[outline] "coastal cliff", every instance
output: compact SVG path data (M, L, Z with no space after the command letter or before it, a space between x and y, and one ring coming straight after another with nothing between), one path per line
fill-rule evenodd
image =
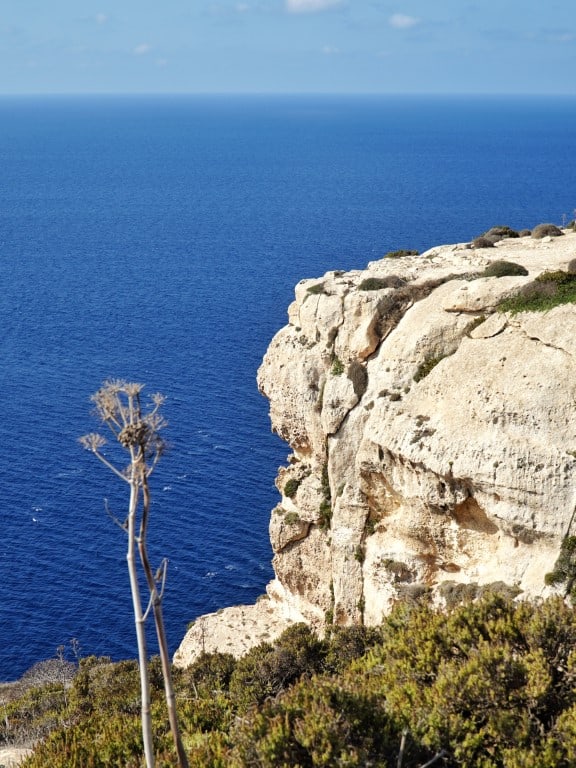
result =
M564 537L571 532L576 500L576 303L564 303L545 311L501 311L501 302L517 295L540 276L567 270L576 253L576 233L565 230L562 236L537 239L530 236L503 239L484 249L465 244L434 247L422 255L402 255L373 262L364 270L326 273L323 278L300 281L288 311L289 323L273 338L258 374L258 388L269 399L272 429L289 444L292 454L275 481L281 497L269 521L275 578L257 605L229 608L195 621L175 656L175 664L186 666L204 649L241 654L260 641L273 639L292 622L305 621L320 631L328 624L379 623L394 602L429 592L435 601L445 605L462 591L501 581L528 598L550 593L543 576L553 570ZM504 276L486 276L486 267L503 259L519 268L496 271Z

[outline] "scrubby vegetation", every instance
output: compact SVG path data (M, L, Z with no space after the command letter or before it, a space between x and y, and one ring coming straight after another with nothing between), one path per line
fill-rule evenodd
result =
M527 269L521 265L516 263L503 260L497 260L488 265L483 272L481 276L484 277L497 277L497 278L505 276L525 276L529 274Z
M380 278L376 277L365 278L358 286L358 290L367 291L381 290L387 288L398 288L406 285L406 281L398 276L396 275L391 275Z
M520 290L518 294L501 302L498 307L499 311L506 311L514 313L525 311L546 311L558 305L576 302L576 273L559 270L551 272L545 272L539 275L535 280L530 282Z
M521 236L519 232L507 226L493 226L487 231L473 240L472 245L473 248L481 248L494 247L495 243L506 238L517 238ZM529 230L527 234L531 234Z
M419 250L411 250L399 249L401 250L390 251L385 254L384 258L400 258L408 256L415 256L419 255Z
M319 523L321 530L328 531L331 525L332 513L332 498L328 472L328 467L326 462L322 468L321 483L322 499L319 508Z
M495 242L497 242L497 239L484 236L479 236L472 241L472 248L490 248L495 246Z
M448 355L443 354L441 355L427 357L418 367L412 379L416 382L420 381L430 374L433 369Z
M490 228L472 241L472 248L481 248L492 247L501 240L507 238L518 238L530 236L536 239L540 239L547 236L557 237L563 234L562 230L554 224L545 223L538 225L531 230L527 229L516 230L508 226L498 225ZM573 221L566 228L573 229Z
M174 677L188 762L196 768L342 768L346 767L415 768L429 762L448 768L555 768L573 766L576 750L576 613L558 597L536 604L516 602L503 592L487 590L476 602L467 601L444 613L420 601L397 606L379 628L332 627L327 638L321 641L304 625L294 625L274 644L262 643L238 661L228 654L203 655L187 670L176 670ZM0 742L9 743L16 733L29 732L41 738L32 757L24 762L26 768L140 767L142 740L139 724L139 692L137 664L90 658L83 660L69 688L59 683L44 684L1 706ZM166 768L175 764L174 748L168 732L160 666L156 659L150 664L157 767Z
M541 239L547 236L553 237L562 236L563 234L562 230L554 224L548 224L546 223L537 225L532 231L532 237L536 239Z
M496 238L500 239L509 238L519 238L519 232L507 226L493 226L486 232L482 235L489 238Z
M301 482L300 480L295 478L290 478L286 483L283 490L285 496L292 498L295 496Z
M576 598L576 536L566 536L563 540L558 558L552 571L545 575L545 582L549 585L563 585L565 589L565 594L570 595L573 600Z
M330 370L332 375L337 376L341 375L345 372L345 367L342 361L338 357L334 357Z

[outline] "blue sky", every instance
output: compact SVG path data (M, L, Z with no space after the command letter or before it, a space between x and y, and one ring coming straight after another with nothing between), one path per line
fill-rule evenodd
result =
M390 2L383 0L112 0L4 0L0 21L0 93L243 93L247 92L408 93L576 93L576 15L573 0L418 0Z

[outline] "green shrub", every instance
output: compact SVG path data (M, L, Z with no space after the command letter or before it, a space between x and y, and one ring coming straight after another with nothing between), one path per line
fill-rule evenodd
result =
M532 233L530 229L523 229L518 232L519 237L522 237L520 238L531 236Z
M576 580L576 536L566 536L562 542L559 555L554 567L553 571L545 575L545 584L550 585L562 584L565 585L566 594L570 594L573 599L576 597L576 592L574 588Z
M338 376L345 372L345 367L338 357L335 357L332 363L331 370L331 375Z
M547 236L554 237L563 235L562 229L553 224L548 224L544 223L538 225L533 229L531 234L534 239L541 239Z
M415 256L419 255L419 250L409 250L401 249L399 250L391 251L386 253L384 258L399 258L411 256Z
M497 307L498 311L504 311L514 313L529 311L547 311L562 304L576 302L576 274L560 271L543 273L520 290L518 294L501 302Z
M483 277L497 277L497 278L505 276L525 276L529 274L526 268L516 263L503 260L497 260L487 266L481 275Z
M381 641L382 637L380 628L361 626L331 626L328 631L328 649L325 661L325 670L330 673L342 672L355 660L360 658L371 648Z
M321 670L326 653L325 645L306 624L296 624L286 629L274 644L262 643L252 649L237 662L231 677L229 689L232 700L240 712L245 712L256 704L262 704L267 697L276 696L303 675L309 675Z
M294 497L302 481L295 478L290 478L286 483L283 490L284 495L290 498Z
M575 720L575 692L569 681L576 630L574 612L560 600L549 601L539 606L514 601L501 595L488 594L476 602L466 604L444 615L425 606L414 610L409 607L397 609L384 623L382 644L369 653L364 668L373 686L385 692L387 712L393 721L405 724L413 741L435 752L446 750L451 756L450 765L490 768L529 766L543 768L571 764L576 732L568 733ZM563 726L569 712L572 718L571 726ZM532 754L529 763L524 760L526 754ZM561 727L564 741L558 737Z
M284 522L288 525L295 525L297 524L302 520L297 512L291 511L286 514L284 518Z
M546 271L537 276L534 280L538 283L553 283L559 286L572 284L576 280L576 276L574 273L566 272L562 270L556 270L554 271Z
M174 670L174 681L190 768L287 768L294 765L303 768L391 768L398 765L401 739L405 733L402 766L437 765L477 768L566 768L573 765L576 752L576 612L560 596L535 603L514 600L507 587L445 584L445 602L466 601L451 610L439 611L429 603L399 602L378 628L328 626L326 640L320 641L307 626L294 625L273 644L263 643L237 661L227 654L206 654L187 670ZM139 722L139 683L136 662L112 663L91 658L83 660L69 690L56 690L54 684L26 691L20 699L4 704L0 721L0 741L7 743L12 724L41 739L22 768L136 768L142 765L142 746ZM151 661L157 768L172 768L176 761L168 730L159 664ZM548 581L567 584L576 569L576 537L567 537L555 567L562 579L549 577ZM423 586L409 583L409 590Z
M325 531L329 530L331 523L332 515L332 511L331 502L325 499L320 503L319 512L319 523L321 530Z
M216 653L202 653L191 666L180 672L180 687L200 695L212 696L216 692L227 692L229 687L231 677L236 665L236 660L231 654L215 652Z
M429 356L419 365L416 372L413 377L414 382L419 382L431 373L430 372L445 358L449 355L443 354L438 356Z
M388 288L398 288L406 285L406 281L395 275L391 275L382 278L374 277L370 277L363 280L358 286L358 290L367 291L381 290Z
M252 766L262 768L363 768L367 766L395 766L401 737L400 729L387 714L384 699L367 690L367 685L352 685L346 680L343 686L337 679L318 677L309 682L304 680L295 685L286 695L276 700L268 700L259 712L253 711L240 723L236 732L232 767L236 768ZM421 765L419 760L410 765Z

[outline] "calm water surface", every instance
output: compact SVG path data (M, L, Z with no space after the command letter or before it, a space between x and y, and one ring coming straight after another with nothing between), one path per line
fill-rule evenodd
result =
M171 559L165 609L172 651L195 616L231 604L254 601L271 576L268 517L278 498L273 480L289 449L270 433L266 402L256 390L255 373L273 333L283 325L296 281L334 269L360 268L389 250L468 240L496 223L520 228L573 216L576 200L576 101L572 99L456 99L360 97L205 97L0 98L0 401L3 407L0 428L0 679L12 679L75 637L83 652L126 658L136 654L122 532L107 518L104 501L123 520L128 495L123 485L78 446L77 436L96 428L88 399L106 377L126 377L165 393L171 448L154 477L150 543L155 559Z

